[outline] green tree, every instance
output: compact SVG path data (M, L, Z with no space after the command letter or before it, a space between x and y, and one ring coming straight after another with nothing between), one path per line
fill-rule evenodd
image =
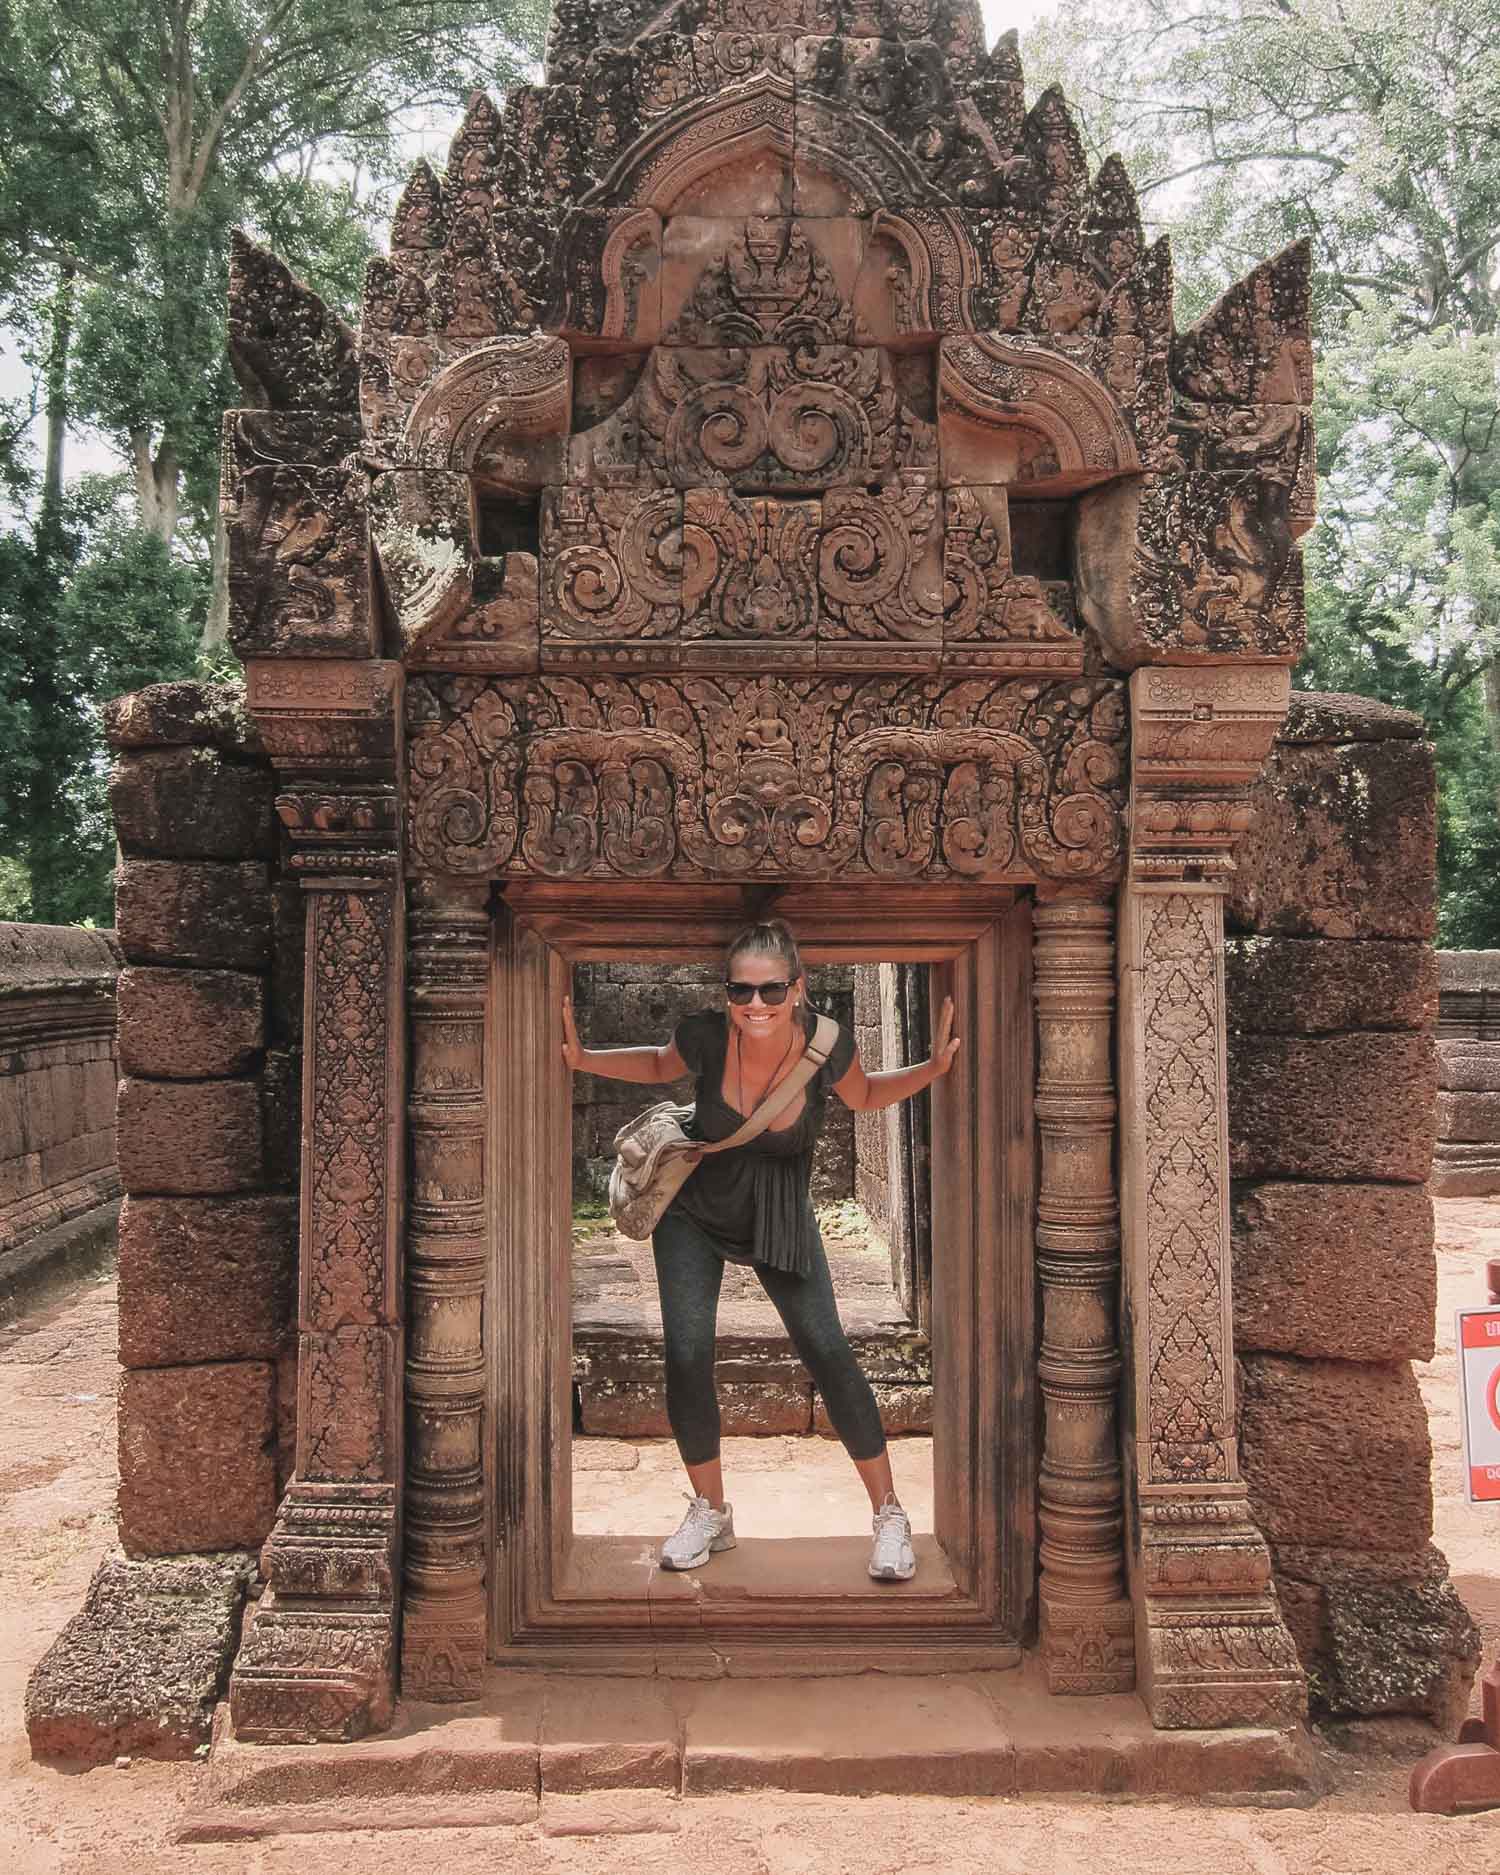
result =
M1313 241L1319 372L1317 406L1320 522L1308 541L1310 650L1296 677L1305 687L1346 687L1421 711L1437 744L1441 789L1441 935L1444 942L1500 943L1500 894L1493 885L1500 840L1500 114L1500 0L1203 0L1189 11L1168 0L1082 1L1043 26L1028 41L1028 68L1036 82L1061 82L1080 107L1089 140L1125 156L1149 219L1174 237L1181 317L1193 317L1229 282L1290 238Z
M242 225L273 247L337 307L352 312L376 228L402 168L404 129L430 111L453 112L474 84L503 88L531 63L545 24L544 0L511 0L499 9L465 0L0 0L0 112L0 325L35 374L35 397L0 410L0 486L13 516L0 548L0 856L11 861L3 892L39 920L103 912L109 838L102 810L99 703L115 690L192 669L195 634L213 614L219 416L237 397L224 352L224 304L230 231ZM125 479L71 489L64 468L66 435L80 422L93 426L118 452ZM27 458L27 430L40 413L46 426L40 475Z

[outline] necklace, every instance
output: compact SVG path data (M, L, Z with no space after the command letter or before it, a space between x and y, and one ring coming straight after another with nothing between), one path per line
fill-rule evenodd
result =
M746 1117L745 1104L741 1032L737 1027L734 1034L735 1046L737 1110ZM757 1108L768 1098L789 1058L796 1035L796 1030L794 1025L789 1032L786 1047L758 1103Z

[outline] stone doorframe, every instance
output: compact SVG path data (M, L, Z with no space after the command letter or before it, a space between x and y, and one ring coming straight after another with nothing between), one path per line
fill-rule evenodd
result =
M567 1078L560 1068L560 1006L573 962L712 961L766 894L738 889L511 884L497 913L489 1057L508 1069L492 1103L494 1280L489 1351L492 1399L506 1402L492 1436L493 1481L488 1496L501 1517L489 1590L492 1653L500 1662L620 1671L717 1672L727 1654L756 1672L804 1672L810 1654L845 1672L863 1666L932 1671L1016 1665L1031 1623L1035 1569L1035 1421L1032 1252L1030 904L1009 889L791 889L770 901L792 921L809 962L897 960L935 965L967 1042L964 1069L933 1089L934 1147L950 1172L935 1195L935 1231L945 1250L933 1276L935 1526L959 1587L880 1600L831 1595L715 1597L711 1610L696 1595L642 1594L637 1573L624 1585L603 1544L572 1536L569 1266L571 1199Z
M251 706L284 781L278 803L306 903L307 953L297 1469L265 1551L269 1582L232 1677L234 1721L245 1738L351 1737L387 1722L393 1705L405 1567L403 1674L408 1693L461 1699L475 1692L486 1659L486 1519L524 1530L527 1503L492 1498L484 1472L485 1046L490 885L430 879L412 887L410 980L394 779L400 765L400 667L326 662L250 667ZM1044 1424L1037 1484L1040 1650L1054 1691L1089 1693L1139 1682L1157 1724L1202 1726L1281 1721L1303 1709L1304 1682L1272 1592L1268 1551L1249 1516L1236 1454L1230 1297L1222 900L1249 788L1290 694L1283 667L1147 668L1131 676L1131 862L1118 898L1120 1022L1127 1602L1120 1585L1117 1295L1109 1054L1113 907L1106 898L1055 891L1035 908L1037 1251L1042 1323L1037 1375ZM523 925L560 940L570 888L535 885ZM512 1598L508 1639L527 1646L545 1602L545 1575ZM403 1012L409 1013L414 1064L408 1105ZM617 916L628 913L633 887L612 885ZM579 1656L602 1665L586 1621ZM412 1177L403 1191L408 1120Z

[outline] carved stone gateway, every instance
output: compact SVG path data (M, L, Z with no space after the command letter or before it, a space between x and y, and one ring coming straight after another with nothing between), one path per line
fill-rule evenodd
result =
M776 1672L818 1653L918 1670L1039 1650L1053 1692L1142 1690L1160 1726L1284 1722L1305 1693L1236 1465L1229 1307L1222 893L1303 634L1298 536L1312 519L1306 252L1294 247L1256 271L1186 334L1173 331L1167 245L1146 246L1128 179L1113 158L1092 177L1061 96L1026 103L1013 37L986 51L974 0L697 0L676 7L556 0L543 85L472 101L442 177L420 165L396 213L390 256L371 263L357 338L265 252L241 242L231 278L230 347L248 402L224 427L232 622L307 918L297 1465L266 1553L269 1578L232 1680L234 1723L247 1739L346 1738L386 1723L394 1696L472 1698L491 1658L635 1671L729 1645ZM937 1102L934 1333L939 1530L957 1591L880 1610L800 1602L689 1615L590 1588L569 1552L562 1248L567 1116L552 1024L569 960L709 954L748 909L776 901L797 918L813 955L928 962L958 998L967 1064Z

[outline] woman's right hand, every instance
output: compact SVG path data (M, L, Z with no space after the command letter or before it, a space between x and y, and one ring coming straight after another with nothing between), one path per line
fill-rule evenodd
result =
M564 1035L562 1046L563 1059L570 1071L577 1072L583 1067L585 1052L578 1036L570 997L565 996L562 1005L562 1015Z

